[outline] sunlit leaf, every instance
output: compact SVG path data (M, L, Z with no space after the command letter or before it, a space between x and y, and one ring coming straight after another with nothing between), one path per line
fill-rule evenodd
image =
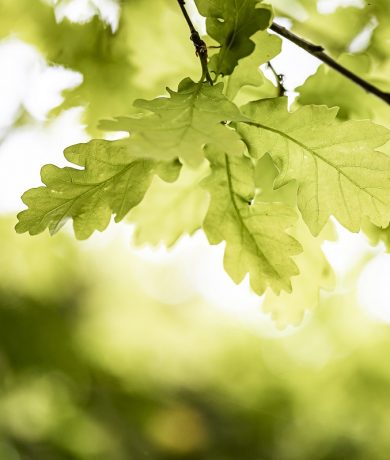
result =
M233 100L242 87L249 86L257 87L262 85L264 80L262 73L259 68L259 66L269 61L281 52L281 39L275 35L272 35L266 32L257 32L252 38L256 45L255 51L250 55L240 60L238 65L232 75L228 77L226 88L226 96Z
M291 277L298 274L297 268L291 257L301 252L301 245L285 231L294 225L296 218L296 214L292 208L281 203L267 203L256 200L255 195L254 170L251 160L244 157L230 157L216 150L208 149L208 157L211 162L211 175L205 179L204 184L211 196L211 203L203 227L210 244L218 244L226 240L224 264L226 270L233 280L239 284L249 272L251 286L256 293L262 294L269 285L277 293L282 290L291 291Z
M378 99L375 95L368 93L363 89L344 76L323 64L318 69L316 73L308 78L304 84L295 90L300 93L298 100L302 105L313 104L325 104L331 107L336 106L340 108L337 116L342 119L349 119L353 118L364 119L370 118L382 124L386 125L390 124L389 110L385 102ZM384 69L372 67L372 59L366 54L358 55L344 54L337 61L351 71L385 91L388 90L389 83L385 77L386 73L382 73ZM386 116L381 116L383 112Z
M168 89L169 97L161 97L150 101L140 100L135 102L136 107L152 112L152 115L135 118L123 117L111 122L107 121L101 123L101 128L119 131L129 131L137 140L147 155L162 159L182 158L187 163L195 166L200 164L204 157L202 149L206 143L211 143L225 149L228 154L238 154L242 149L241 143L236 132L220 123L226 121L241 120L242 116L236 106L222 94L223 84L211 86L207 83L196 83L189 79L185 79L180 84L177 92Z
M30 208L18 214L19 222L15 229L20 233L28 232L33 235L43 232L47 227L52 234L57 232L68 220L72 218L76 237L80 239L86 239L96 230L103 231L108 225L114 213L116 222L121 221L132 208L141 202L155 173L165 180L172 181L176 179L180 169L179 163L160 163L153 160L136 157L132 153L130 144L95 140L85 144L79 144L65 149L65 156L71 162L83 168L77 169L69 167L59 168L53 165L47 165L42 168L41 177L45 186L29 190L22 196L24 203Z
M194 0L200 13L207 18L206 23L207 31L210 37L214 39L221 45L221 49L218 54L212 57L210 64L210 68L217 75L230 75L238 63L238 60L249 55L254 51L255 45L250 38L257 31L267 29L270 23L272 15L271 10L267 7L261 4L261 0L215 0L211 2L207 0Z
M323 106L306 106L292 113L288 112L286 98L256 101L247 105L243 111L255 123L251 125L241 124L239 128L252 156L259 158L266 152L270 153L280 172L275 182L275 188L294 180L298 182L298 205L305 221L314 235L318 235L330 216L334 215L345 227L356 233L360 228L363 217L369 217L372 222L379 226L387 226L390 220L390 157L374 150L390 139L390 132L385 128L368 121L359 121L339 123L335 122L337 109L329 109Z
M206 191L198 185L205 174L204 167L200 171L183 168L177 181L169 184L156 177L154 179L141 204L136 207L130 212L129 221L136 224L134 238L136 245L148 244L156 246L162 243L169 247L173 245L182 235L192 234L201 227L207 210L208 200Z

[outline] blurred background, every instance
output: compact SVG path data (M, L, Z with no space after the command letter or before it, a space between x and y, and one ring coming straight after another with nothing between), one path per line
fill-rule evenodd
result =
M200 71L175 1L153 0L153 14L148 0L79 0L0 0L0 460L237 460L388 460L390 449L390 284L390 258L386 248L387 234L371 230L371 241L363 234L353 235L336 226L328 229L321 247L312 250L327 273L319 299L315 293L311 304L303 306L299 292L310 287L307 281L295 297L259 298L251 293L247 281L236 287L222 269L223 246L210 247L201 232L182 237L171 249L135 245L132 238L134 227L128 223L118 224L84 242L75 241L70 226L53 238L46 234L35 237L15 234L16 212L24 207L19 197L27 188L39 185L39 168L45 163L64 164L62 148L97 135L97 119L130 112L133 98L156 96L188 75L196 77ZM278 21L327 46L333 53L384 85L388 79L390 6L387 1L279 1L272 2L277 9ZM282 53L273 61L277 71L283 73L291 104L297 98L296 87L308 85L300 94L303 103L326 103L312 100L309 75L325 72L316 60L285 42ZM341 118L371 117L389 126L389 115L379 103L365 98L350 83L331 79L335 85L345 85L346 100L331 101L341 106ZM204 24L188 1L194 20L204 31ZM335 273L322 259L324 253Z

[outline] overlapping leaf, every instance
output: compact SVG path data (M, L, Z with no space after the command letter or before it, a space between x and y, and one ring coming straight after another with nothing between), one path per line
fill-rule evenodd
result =
M253 86L255 87L263 85L264 77L259 67L279 54L281 50L281 39L275 35L272 35L267 32L258 32L253 36L253 40L256 46L255 51L249 56L244 58L240 61L233 74L228 77L226 88L226 96L233 100L242 87L249 86Z
M382 124L389 125L390 121L388 108L385 103L372 94L366 92L360 87L342 75L336 72L325 65L321 65L315 74L308 78L304 84L296 89L301 94L298 100L302 105L311 104L325 104L330 107L335 106L339 107L338 117L342 119L348 119L352 118L365 119L369 118ZM390 82L386 81L386 70L380 67L376 68L367 54L351 55L353 54L344 54L337 60L340 64L385 91L390 90Z
M270 8L260 4L261 0L215 0L211 2L208 0L194 0L201 15L206 17L206 25L209 36L217 41L221 46L220 52L212 57L210 64L210 69L217 74L230 75L238 63L238 60L251 54L256 46L249 38L257 31L267 29L270 23L272 15Z
M300 219L295 231L291 234L299 240L303 247L303 252L297 256L295 260L300 272L298 276L292 278L292 291L290 294L283 292L278 296L271 292L267 292L266 296L262 305L263 311L271 314L272 318L278 327L282 329L290 325L299 325L302 321L306 311L312 311L318 306L320 297L320 289L329 290L335 287L335 275L330 265L321 249L321 244L330 237L333 237L331 229L325 228L323 232L316 238L311 235L306 225Z
M362 229L365 234L368 238L370 242L373 246L377 246L381 242L383 242L386 248L387 252L390 252L390 226L383 228L374 225L368 221L364 221L362 225Z
M375 17L376 27L375 25L368 49L369 54L373 56L380 61L387 61L390 57L390 51L389 47L390 35L390 3L386 0L370 0L367 4L362 14L365 14L366 18L371 18Z
M297 1L285 0L271 0L271 4L277 8L277 14L288 15L293 21L292 30L301 36L320 45L325 47L327 51L336 54L347 52L350 44L366 25L370 17L368 13L362 9L354 6L338 6L332 13L324 14L319 11L317 2L312 0L299 0L300 6L294 5Z
M205 174L205 168L193 170L183 167L179 178L176 182L168 184L159 178L155 177L141 204L136 207L130 212L129 221L136 224L134 240L137 245L148 244L156 246L160 244L170 247L183 235L187 234L191 235L201 227L207 210L208 202L207 192L198 184Z
M61 109L82 105L86 107L84 120L87 124L90 131L96 133L96 125L100 119L128 113L133 101L137 97L152 97L162 86L172 84L184 74L196 77L199 72L199 68L187 30L183 25L183 18L175 2L164 0L153 0L153 10L154 14L150 15L150 2L145 0L121 2L121 14L118 29L114 32L96 16L90 21L82 24L70 22L67 18L57 23L53 8L47 2L39 0L0 0L0 38L11 35L37 47L49 62L80 72L83 76L82 84L66 94L66 99ZM171 34L167 29L166 24L175 32Z
M329 222L318 237L313 237L301 218L290 232L301 244L304 251L294 258L300 273L292 278L292 293L283 292L277 295L270 291L266 292L262 307L263 311L270 313L277 327L282 329L289 325L298 325L302 320L306 311L315 309L318 305L321 289L330 290L334 285L335 278L331 267L321 249L322 243L326 240L335 240L335 234L332 222ZM273 184L278 172L269 155L267 154L256 162L255 175L255 183L258 188L257 200L268 202L283 202L296 208L297 198L296 192L297 186L296 182L291 182L275 190Z
M84 169L76 169L71 167L59 168L53 165L47 165L42 168L41 177L45 186L29 190L21 198L29 208L18 214L19 222L15 229L20 233L28 232L33 235L43 232L47 228L53 233L57 232L68 219L72 218L76 237L80 239L87 239L95 230L104 231L114 213L116 222L122 220L129 211L141 201L149 186L154 174L157 174L165 180L172 181L176 179L180 170L179 162L164 163L137 157L131 153L132 143L111 142L100 140L94 140L86 144L79 144L65 149L65 156L69 161Z
M290 278L298 273L297 268L291 257L301 252L301 245L285 231L294 224L296 220L296 215L292 208L280 203L266 203L255 200L254 170L251 160L242 156L230 158L225 154L213 149L208 149L208 157L211 162L212 171L210 176L204 180L204 184L211 196L210 206L203 227L210 244L218 244L226 240L224 263L226 271L237 284L249 273L251 286L260 296L268 286L276 292L283 290L290 291L291 286Z
M243 149L240 139L236 132L221 123L228 120L233 121L243 119L237 107L222 94L223 84L213 86L203 83L196 83L187 78L180 83L177 93L168 89L170 97L162 97L149 101L139 100L134 103L138 107L154 113L152 115L135 118L122 117L113 122L108 121L100 123L102 128L119 131L129 131L148 156L160 159L170 159L179 157L189 164L196 166L200 164L204 158L203 145L210 143L218 146L230 154L237 154Z
M318 234L327 221L330 215L334 215L346 228L355 232L360 229L362 218L367 217L375 224L382 227L387 226L390 220L390 157L374 150L390 139L390 132L385 128L368 121L360 121L340 123L335 121L337 109L329 109L323 106L306 106L292 113L287 111L287 102L283 97L278 100L263 100L248 104L243 111L255 123L252 125L240 124L239 129L252 155L258 158L269 151L280 172L275 184L277 188L295 179L298 184L298 205L305 221L314 235Z

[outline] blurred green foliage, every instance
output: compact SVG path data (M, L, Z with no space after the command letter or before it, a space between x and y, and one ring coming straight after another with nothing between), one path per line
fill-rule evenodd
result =
M133 1L123 2L118 30L115 32L97 16L87 23L72 23L67 17L57 24L54 9L50 4L40 0L0 0L0 39L11 35L37 47L51 64L58 65L80 72L83 76L83 83L68 94L64 103L54 114L60 110L75 106L86 106L84 120L92 133L97 133L97 124L100 119L127 114L131 110L134 99L141 97L151 97L167 85L175 85L182 75L198 77L198 66L193 54L192 46L188 39L188 31L182 25L182 18L176 5L167 0L153 0L153 15L145 1ZM178 31L173 35L168 33L166 24Z
M390 344L389 327L371 321L355 306L354 293L350 289L326 298L310 322L291 333L265 337L259 329L215 309L196 296L176 305L159 302L144 290L136 277L142 263L151 274L155 269L152 261L142 260L119 239L103 243L76 243L64 233L54 238L15 236L10 219L2 219L0 230L2 245L0 263L0 460L85 460L106 459L213 460L244 459L306 460L386 459L390 448L388 407L390 403L390 368L386 365ZM181 277L171 271L173 286Z

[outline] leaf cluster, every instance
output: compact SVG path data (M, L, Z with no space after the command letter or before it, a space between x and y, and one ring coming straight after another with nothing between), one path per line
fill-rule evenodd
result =
M380 110L378 115L371 97L340 78L330 78L323 67L301 87L298 102L289 110L286 97L276 97L276 89L258 68L280 52L281 40L265 32L273 18L272 9L258 0L228 1L195 0L199 13L206 17L207 43L215 42L219 48L210 56L209 67L215 78L215 85L185 77L175 90L167 89L168 94L151 100L138 99L129 115L112 118L116 109L120 113L142 86L131 71L132 65L126 55L128 43L126 21L139 6L137 2L123 3L123 23L117 34L102 28L98 20L85 25L57 24L59 37L68 36L75 29L81 34L94 32L99 43L98 55L91 57L96 41L81 47L72 44L62 55L57 41L48 54L86 74L83 97L92 95L90 109L92 118L107 118L99 123L101 130L123 132L129 137L116 141L96 140L66 148L65 157L73 165L63 168L47 164L42 170L43 186L26 192L22 198L28 208L20 213L16 230L34 235L48 228L52 234L71 218L77 239L86 239L96 230L105 230L113 214L117 223L126 217L136 225L135 243L172 246L183 234L202 228L212 246L225 242L224 268L237 284L248 275L252 289L260 296L266 294L264 306L281 326L300 322L306 309L312 308L317 301L320 288L331 288L333 283L332 271L321 250L322 241L333 237L329 224L331 216L353 233L370 225L384 229L390 224L390 157L378 150L390 140L390 134ZM371 58L345 56L341 59L375 78L370 59L376 60L378 66L388 65L375 36L369 48ZM310 1L301 1L301 9L309 14L311 22L293 20L295 29L310 23L315 31L309 37L319 38L325 25ZM364 23L361 12L353 10L357 19L328 38L344 45L357 35ZM343 24L346 10L342 9L325 19ZM379 17L386 9L386 1L369 5ZM288 2L278 1L274 5L292 18ZM154 47L165 50L157 39L147 52L153 56ZM182 43L178 37L163 38L167 43ZM370 117L381 124L352 117ZM155 8L167 8L164 2L158 1ZM99 80L88 80L98 73ZM329 43L336 54L338 47Z

